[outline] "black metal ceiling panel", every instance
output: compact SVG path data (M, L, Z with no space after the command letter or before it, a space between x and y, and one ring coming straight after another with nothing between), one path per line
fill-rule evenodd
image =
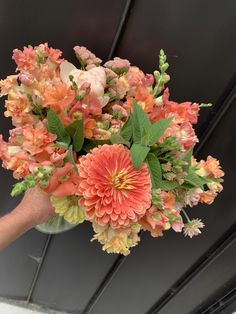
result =
M220 256L201 273L195 278L172 300L162 309L155 313L162 314L167 314L174 313L177 308L181 309L181 314L199 313L203 313L203 308L202 303L204 303L206 299L211 298L219 290L223 290L227 289L228 283L232 278L236 276L236 245L235 240ZM222 269L222 264L224 266Z
M75 311L82 312L91 297L115 260L116 255L109 255L103 252L100 245L96 242L90 243L93 234L91 224L89 223L84 223L74 229L63 234L54 236L52 240L37 283L32 298L33 302L49 307L66 311Z
M236 51L235 39L236 19L235 0L220 1L210 0L184 0L180 1L172 0L165 1L153 0L137 0L133 2L129 18L126 27L115 55L129 59L133 64L139 66L147 72L152 72L158 64L158 54L160 49L163 48L167 54L170 65L169 72L171 76L171 81L169 85L171 89L171 97L173 100L182 101L210 102L215 103L224 96L224 91L230 89L232 78L235 73L235 67L236 63L235 59ZM217 108L215 107L202 114L201 123L198 127L199 133L207 120L211 117L211 112Z

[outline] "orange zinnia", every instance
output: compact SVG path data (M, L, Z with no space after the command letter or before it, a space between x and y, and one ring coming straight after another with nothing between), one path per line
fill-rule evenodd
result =
M129 150L122 145L115 144L113 145L105 145L95 148L88 154L80 158L78 168L80 175L80 183L78 189L78 195L81 196L80 204L86 212L88 219L94 221L101 226L109 225L113 228L117 228L126 227L135 222L144 215L151 204L151 181L147 166L143 163L138 171L135 169L131 162L130 154Z

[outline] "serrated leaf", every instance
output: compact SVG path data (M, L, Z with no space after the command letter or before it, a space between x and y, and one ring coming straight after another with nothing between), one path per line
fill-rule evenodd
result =
M191 162L191 158L193 155L193 148L192 148L188 150L185 154L182 159L183 160L189 163L188 164L192 163Z
M47 114L48 127L47 125L47 127L49 132L57 135L57 140L58 142L62 142L68 144L70 143L71 139L69 135L66 131L64 127L61 122L60 118L58 116L54 111L50 109Z
M153 153L148 153L148 154L145 161L147 163L150 175L152 182L152 188L157 188L159 181L163 180L162 179L162 172L159 160L157 158Z
M136 169L139 169L140 166L144 161L150 149L149 147L142 146L141 144L135 143L134 143L131 148L130 151L131 155L131 159L133 164Z
M113 134L112 134L110 138L110 142L113 144L123 144L129 147L130 147L130 143L123 138L119 133L115 133Z
M159 188L165 191L170 191L174 189L179 185L178 182L174 181L162 180L158 182L157 187L158 188Z
M145 146L149 146L149 144L151 133L151 129L149 128L144 128L143 127L142 132L141 144Z
M77 120L77 128L74 134L73 139L73 147L76 152L79 152L82 148L84 141L84 128L83 119L79 119L81 120Z
M141 143L142 135L142 130L145 128L147 131L151 130L152 126L151 122L149 121L148 117L141 107L137 104L137 103L133 98L133 114L132 118L133 126L133 132L134 142L137 143Z
M76 120L74 121L65 128L65 129L67 132L71 137L72 139L80 123L79 121L81 120Z
M190 168L189 171L188 175L185 178L185 182L189 183L190 184L195 187L199 187L203 189L203 182L201 178L191 169L193 168Z
M131 139L133 130L132 127L132 117L130 116L122 128L120 132L120 134L122 137L123 138L127 141L129 141Z
M164 133L168 127L171 122L173 118L174 117L168 117L170 118L163 119L153 124L152 125L150 138L149 143L149 145L152 145L156 144L156 143Z

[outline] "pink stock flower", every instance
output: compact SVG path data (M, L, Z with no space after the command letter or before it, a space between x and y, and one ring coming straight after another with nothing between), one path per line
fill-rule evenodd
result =
M58 64L62 62L64 60L60 58L62 54L62 51L58 49L54 49L50 47L49 48L47 43L46 43L43 45L46 53L50 61Z
M113 70L121 69L125 69L128 70L128 69L130 65L130 64L129 60L125 59L122 59L118 57L116 57L112 60L108 61L104 64L104 67L111 68Z
M57 168L53 171L49 181L49 182L48 186L43 190L55 196L64 196L73 195L75 194L78 187L79 182L79 178L77 174L75 172L74 167L71 163L67 163L63 166L65 167Z
M166 88L164 92L162 97L163 101L163 107L160 109L164 109L166 115L174 116L174 120L176 123L180 123L188 121L192 124L196 124L197 122L200 108L198 104L196 103L187 102L179 103L172 101L169 100L170 93L168 88Z
M139 218L143 216L151 203L151 182L148 170L146 164L142 164L138 171L132 166L129 150L122 145L113 144L115 145L104 145L93 149L89 154L82 156L79 160L78 168L81 180L78 189L77 194L81 196L80 205L85 209L88 219L93 221L102 226L109 225L113 228L127 227L132 223L137 222Z
M20 70L34 70L37 66L36 52L35 51L32 47L24 47L23 51L16 49L13 50L13 54L12 58L16 63L19 71Z
M75 45L74 50L76 54L77 59L78 58L80 62L86 66L86 69L89 69L93 67L94 66L98 66L102 61L101 59L97 58L95 54L94 54L85 47L83 46L76 46Z

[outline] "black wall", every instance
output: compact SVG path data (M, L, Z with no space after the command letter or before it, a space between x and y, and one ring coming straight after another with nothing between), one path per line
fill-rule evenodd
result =
M86 46L104 60L115 55L126 58L147 72L152 72L157 65L159 49L165 49L170 65L170 73L172 80L170 84L172 98L179 101L190 100L201 102L214 102L214 108L202 110L202 115L197 130L201 143L197 149L198 158L211 154L220 159L224 170L226 172L224 190L212 206L198 206L192 210L192 217L201 217L206 225L202 235L191 240L180 235L168 231L163 238L153 239L147 234L143 234L141 244L126 258L101 252L100 244L90 242L92 235L91 226L86 223L66 233L55 236L46 236L35 230L30 231L0 254L0 296L23 300L39 304L50 308L76 313L109 314L167 314L216 313L233 301L236 294L236 246L235 242L236 224L236 207L235 190L236 168L236 82L235 69L236 43L235 39L236 17L236 0L180 0L135 0L131 1L87 0L43 0L39 1L21 0L0 0L0 75L2 79L16 69L10 56L14 48L46 42L63 50L65 58L75 62L72 49L75 44ZM11 173L0 169L0 206L2 214L12 209L19 200L9 198L12 182ZM10 123L3 115L3 99L1 101L0 133L7 135Z

